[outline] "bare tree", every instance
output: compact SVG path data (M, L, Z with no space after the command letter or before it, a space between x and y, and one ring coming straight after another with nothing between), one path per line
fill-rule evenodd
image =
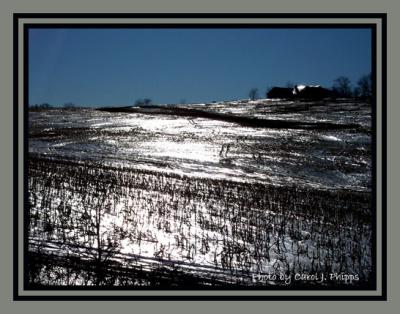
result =
M50 104L46 103L41 103L43 104L37 104L31 105L29 106L29 110L37 111L44 110L52 109L53 108Z
M142 105L146 106L151 105L152 102L150 98L146 98L144 99L140 99L136 100L135 105L136 106L144 106Z
M143 101L144 105L148 105L147 106L152 104L152 102L150 98L145 98Z
M347 98L352 96L351 83L350 79L349 78L344 76L341 76L334 80L334 84L332 88L333 90L337 95L337 96Z
M66 103L65 103L63 107L65 109L75 109L76 107L74 103L70 102Z
M359 98L361 95L361 89L359 87L355 87L353 91L353 95L355 98Z
M357 84L360 91L360 97L366 97L364 98L371 97L372 95L372 78L371 74L367 74L369 75L364 75L358 80Z
M256 88L252 88L249 92L249 98L252 100L254 100L258 98L258 89Z

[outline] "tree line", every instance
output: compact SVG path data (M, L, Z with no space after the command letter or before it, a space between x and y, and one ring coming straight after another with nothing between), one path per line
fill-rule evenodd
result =
M54 106L48 103L42 103L29 105L29 110L33 111L37 111L60 108L64 109L73 110L86 108L87 107L80 106L75 104L71 102L68 102L61 106Z
M355 86L353 86L351 81L348 77L344 76L340 76L333 81L332 90L335 96L339 98L359 98L368 99L372 97L372 74L367 74L360 77ZM249 100L255 100L259 98L258 88L251 88L248 94ZM285 83L287 88L293 88L296 86L293 82L289 82ZM265 94L267 98L267 94L271 88L267 88Z

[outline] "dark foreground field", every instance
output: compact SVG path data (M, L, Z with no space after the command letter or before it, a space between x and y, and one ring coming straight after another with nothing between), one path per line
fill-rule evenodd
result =
M367 103L303 103L258 101L195 105L189 108L224 115L275 120L308 122L304 128L281 127L274 131L267 127L248 126L232 121L164 112L103 112L92 110L50 110L30 113L29 172L28 280L31 287L63 286L196 288L219 287L309 287L313 288L352 287L371 287L373 274L372 254L373 220L371 202L370 109ZM309 128L316 123L326 126L323 130Z

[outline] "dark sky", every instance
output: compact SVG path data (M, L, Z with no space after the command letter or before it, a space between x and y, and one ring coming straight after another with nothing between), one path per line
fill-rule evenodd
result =
M29 29L29 104L48 102L52 105L62 105L68 102L86 106L130 105L140 98L151 98L154 103L204 102L247 98L249 90L254 87L258 88L260 96L264 96L268 86L284 86L289 81L300 84L318 84L330 88L335 78L342 75L348 76L354 84L359 77L371 71L371 33L369 29Z

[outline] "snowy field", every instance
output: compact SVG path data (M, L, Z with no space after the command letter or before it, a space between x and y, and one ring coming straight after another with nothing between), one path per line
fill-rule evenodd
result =
M304 102L260 100L204 104L178 105L167 111L156 112L135 109L131 112L110 112L91 109L33 111L29 113L29 281L32 286L97 286L150 287L262 287L279 286L302 287L370 287L373 274L372 256L371 167L371 108L369 104L358 102ZM180 109L194 109L216 114L255 119L257 126L200 116L172 113ZM264 127L258 119L309 123L308 127ZM325 128L312 128L320 122Z

